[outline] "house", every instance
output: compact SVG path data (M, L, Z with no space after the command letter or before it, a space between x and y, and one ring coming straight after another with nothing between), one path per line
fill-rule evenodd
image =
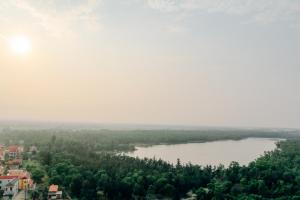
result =
M18 192L18 185L19 185L18 181L18 177L16 176L0 176L0 190L4 191L3 195L3 199L12 199Z
M14 179L18 178L18 176L0 176L0 190L4 190L5 185L9 184L8 183Z
M61 200L62 198L62 191L58 191L58 185L57 185L51 184L53 185L50 185L48 193L48 200Z
M3 199L14 199L14 198L18 193L18 179L16 178L14 179L8 183L5 187L3 195Z
M31 147L30 145L29 152L30 153L33 155L35 155L38 151L37 147L35 145L32 145Z
M8 149L8 155L10 159L15 159L19 157L20 156L19 147L15 145L13 146L9 146Z
M13 176L17 176L19 180L19 188L20 190L24 190L26 188L32 188L33 186L33 181L31 179L31 175L28 171L24 170L8 170L8 175Z
M18 150L19 154L23 153L24 151L24 147L22 146L18 146Z

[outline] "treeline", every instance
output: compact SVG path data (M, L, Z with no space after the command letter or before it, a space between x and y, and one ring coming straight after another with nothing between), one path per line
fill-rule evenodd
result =
M52 136L47 146L41 150L37 158L38 162L41 163L49 177L45 184L58 184L65 189L63 190L74 199L82 200L117 199L179 199L183 198L196 199L241 199L248 200L263 199L293 200L300 199L300 140L288 140L279 143L277 149L268 153L246 166L241 166L234 161L227 169L222 166L214 167L211 166L183 165L178 161L177 165L171 165L161 160L145 159L142 160L113 154L114 153L103 153L97 154L81 143L76 144L68 143L60 144L56 137ZM43 182L42 177L36 177L38 182ZM41 187L41 192L45 191L45 187Z
M237 140L249 137L291 138L298 138L300 135L299 131L277 131L265 129L248 129L250 130L230 129L184 130L95 130L81 130L59 129L11 129L7 128L2 130L0 133L0 141L7 144L12 143L18 143L21 139L26 145L35 144L42 147L48 144L52 136L57 137L57 142L64 143L84 144L88 148L90 148L96 151L119 150L133 150L135 145L141 144L146 145L160 144L162 143L169 144L193 142L201 142L230 139Z

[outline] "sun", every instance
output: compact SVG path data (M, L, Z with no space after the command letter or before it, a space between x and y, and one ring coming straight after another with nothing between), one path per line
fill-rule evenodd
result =
M27 37L23 36L15 36L17 37L13 37L9 40L9 44L12 51L13 52L17 54L26 54L30 52L31 50L31 42Z

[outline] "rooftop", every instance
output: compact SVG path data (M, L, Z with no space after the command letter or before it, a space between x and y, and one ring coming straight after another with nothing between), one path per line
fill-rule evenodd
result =
M8 170L8 175L13 176L18 176L20 178L30 178L30 176L29 172L28 172L25 170Z
M49 191L50 192L57 192L58 190L58 185L56 185L52 184L51 186L50 184Z
M8 149L9 152L18 152L18 146L9 146Z
M0 176L0 179L14 179L19 177L17 176L7 176L3 175L5 176Z

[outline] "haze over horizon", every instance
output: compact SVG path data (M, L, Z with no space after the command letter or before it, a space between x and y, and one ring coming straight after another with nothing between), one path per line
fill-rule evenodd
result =
M0 2L0 120L50 121L149 124L166 124L200 126L277 127L300 128L300 97L299 88L300 58L300 2L291 0L234 1L204 0L183 1L179 0L53 0L49 1L27 0L19 1L7 0Z

